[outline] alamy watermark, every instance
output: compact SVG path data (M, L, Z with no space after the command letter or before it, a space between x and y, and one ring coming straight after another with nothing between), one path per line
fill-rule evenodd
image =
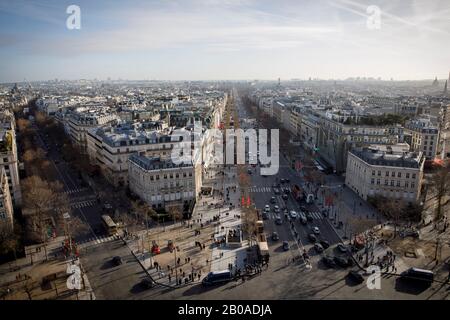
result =
M366 284L367 288L371 290L375 289L380 290L381 288L381 270L379 266L375 265L372 265L367 268L367 272L371 275L367 278Z
M67 278L66 284L67 288L72 290L75 289L79 290L82 289L82 283L81 270L79 266L75 264L69 263L68 262L66 273L71 275Z
M367 7L366 11L369 16L367 17L366 24L367 28L371 30L376 30L381 29L381 10L378 6L374 5L371 5Z
M278 173L279 167L279 129L270 129L270 144L268 144L268 136L269 130L265 129L249 129L245 130L241 129L225 129L225 141L222 130L216 129L211 129L203 130L202 126L200 122L195 122L194 127L192 131L181 129L174 130L171 136L173 141L176 141L171 153L171 161L176 164L186 163L216 165L257 164L259 162L262 175L274 175ZM270 155L268 151L270 145Z
M81 29L81 10L79 6L77 5L69 5L66 10L66 13L70 15L66 18L66 25L67 29L72 30L77 29L77 30Z

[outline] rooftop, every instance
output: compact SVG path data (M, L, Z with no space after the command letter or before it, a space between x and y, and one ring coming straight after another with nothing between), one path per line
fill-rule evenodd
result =
M159 157L150 157L134 154L129 157L129 161L143 169L148 171L165 169L176 168L184 168L193 167L192 163L184 163L176 164L170 159L162 159Z
M373 145L367 147L354 149L348 152L353 154L367 163L371 165L384 166L398 167L409 168L420 168L424 160L422 152L418 152L420 153L405 151L407 147L402 145L397 145L391 146Z

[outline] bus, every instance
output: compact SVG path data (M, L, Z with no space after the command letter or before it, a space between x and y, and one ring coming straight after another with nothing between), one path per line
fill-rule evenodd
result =
M102 215L102 221L106 230L108 234L109 235L113 235L117 234L117 226L116 224L109 215Z

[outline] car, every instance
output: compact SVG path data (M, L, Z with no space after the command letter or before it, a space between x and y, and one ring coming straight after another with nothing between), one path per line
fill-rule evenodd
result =
M276 203L276 198L275 197L271 197L270 202L271 203L273 204Z
M285 179L280 179L280 183L283 184L285 183Z
M314 245L314 249L319 253L323 252L324 250L324 248L320 245L322 244L316 243Z
M345 253L347 252L347 250L346 246L342 244L338 244L337 247L340 252Z
M252 174L252 170L250 168L249 170L248 168L247 173L251 175Z
M319 235L320 233L320 231L318 227L316 225L314 228L313 226L313 230L312 228L314 234Z
M118 266L122 264L123 262L121 257L119 256L114 256L112 259L112 263L116 266Z
M283 241L283 249L284 251L288 251L290 248L288 241Z
M311 234L308 235L308 239L312 242L314 243L318 240L317 239L316 235L315 235L311 233Z
M328 256L324 256L322 259L322 261L326 267L332 268L336 267L336 263L334 261L332 257Z
M277 216L275 219L275 223L278 225L281 225L283 222L281 218L282 217Z
M272 188L277 188L278 186L278 184L274 183L272 186Z
M325 240L321 240L320 243L324 249L326 249L330 247L330 246L329 242Z
M280 211L280 209L278 205L275 205L274 207L274 211L275 213L279 213Z
M271 236L272 240L275 241L279 240L279 236L277 232L273 232Z
M301 216L300 221L303 225L306 225L307 223L307 219L303 217L302 218Z
M269 205L265 205L264 210L265 212L269 212L270 210L270 206Z
M277 196L278 195L280 194L280 190L278 188L274 188L274 192Z
M144 289L148 289L153 288L154 285L153 281L148 278L143 278L145 279L142 279L140 283L141 285Z
M262 215L263 220L265 220L269 219L269 215L268 212L264 211L262 214Z
M284 188L283 192L286 194L290 194L291 192L290 188Z
M288 198L288 196L286 193L282 195L282 199L285 200L289 199Z
M348 277L355 282L359 284L360 284L364 282L364 278L362 274L354 270L352 270L348 273Z
M290 212L290 216L295 219L295 217L296 219L298 215L296 211L292 210Z
M290 183L290 179L286 178L285 181L286 183Z
M308 212L306 215L308 221L312 221L313 219L313 217L311 213L312 212Z
M336 257L338 256L334 257L334 261L336 264L337 265L341 267L347 267L349 266L348 259L347 259L343 257Z

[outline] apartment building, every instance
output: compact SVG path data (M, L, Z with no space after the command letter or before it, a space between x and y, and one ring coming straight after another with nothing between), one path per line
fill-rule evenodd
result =
M185 163L177 164L173 163L171 159L164 159L160 157L151 157L135 154L129 157L128 163L129 181L129 187L131 191L154 208L163 208L167 210L171 207L175 206L181 208L188 206L196 197L195 186L195 170L192 163Z
M15 120L13 114L9 111L0 111L0 170L4 168L8 181L8 185L12 199L13 206L20 206L22 202L22 197L19 178L19 164L16 141L15 128Z
M13 205L7 176L4 168L1 168L0 171L0 224L6 224L12 228L13 226Z
M66 130L74 144L78 145L83 153L87 153L87 134L88 130L101 126L116 120L118 118L114 111L110 107L102 106L94 106L90 105L90 106L79 107L72 110L64 117L65 125Z
M399 199L412 203L417 201L420 196L423 177L423 171L425 159L422 152L412 152L408 151L409 146L406 144L391 145L393 146L377 145L372 145L368 147L354 149L348 152L348 158L346 171L345 184L366 201L368 197L383 196L388 198Z
M104 177L114 186L123 186L128 185L128 159L132 154L137 153L148 156L166 158L170 157L173 144L178 141L176 137L172 137L166 123L159 121L155 122L121 123L87 130L87 153L92 164L99 166Z
M427 160L431 160L435 159L438 150L439 142L439 131L438 127L433 124L430 119L424 118L409 120L405 124L405 142L409 143L412 151L417 152L422 151Z

